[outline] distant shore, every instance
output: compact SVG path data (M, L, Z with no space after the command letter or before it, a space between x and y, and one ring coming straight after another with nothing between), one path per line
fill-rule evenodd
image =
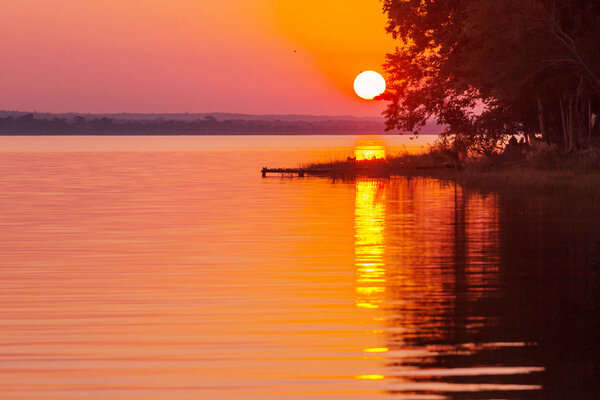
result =
M400 133L386 131L384 118L340 116L269 115L259 116L217 113L213 115L196 114L58 114L12 112L0 111L0 135L391 135ZM442 128L433 123L424 128L422 135L438 134Z

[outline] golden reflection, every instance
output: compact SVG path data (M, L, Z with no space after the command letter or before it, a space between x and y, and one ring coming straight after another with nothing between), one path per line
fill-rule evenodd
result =
M380 347L382 348L369 348L362 350L366 353L385 353L389 351L389 349L385 347Z
M355 259L357 272L356 305L361 308L370 309L379 308L384 298L386 285L384 255L385 246L384 233L385 207L385 182L376 180L362 180L356 182L355 231Z
M360 380L381 380L385 379L385 375L375 374L369 374L367 375L359 375L355 376L355 379Z
M386 156L386 152L385 141L376 139L369 140L357 140L354 153L357 161L364 160L384 159Z

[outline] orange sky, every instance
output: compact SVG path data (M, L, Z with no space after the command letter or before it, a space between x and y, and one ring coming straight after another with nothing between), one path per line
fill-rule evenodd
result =
M1 0L0 5L0 46L3 58L0 68L0 109L63 112L226 112L378 115L386 104L361 100L354 95L352 87L354 77L362 70L380 70L386 53L393 50L395 42L384 32L385 20L379 0L96 0Z

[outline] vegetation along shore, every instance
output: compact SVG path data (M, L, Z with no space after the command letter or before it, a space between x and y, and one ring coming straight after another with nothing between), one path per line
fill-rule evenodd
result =
M354 180L358 178L431 177L459 184L464 187L477 190L490 191L522 192L544 194L576 194L600 200L600 149L590 149L568 154L556 147L540 143L530 146L523 141L519 142L512 138L502 151L486 157L465 157L443 138L418 154L403 153L379 158L358 160L351 158L336 161L304 164L295 169L286 171L303 176L322 176L337 180ZM273 170L271 172L285 172Z

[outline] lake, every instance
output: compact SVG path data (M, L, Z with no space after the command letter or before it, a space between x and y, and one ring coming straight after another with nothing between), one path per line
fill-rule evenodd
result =
M0 399L130 399L600 399L598 354L600 325L600 218L586 207L586 198L569 199L467 190L462 186L429 178L360 179L347 183L321 178L261 177L261 167L296 167L306 162L416 150L434 138L322 136L139 137L0 137Z

